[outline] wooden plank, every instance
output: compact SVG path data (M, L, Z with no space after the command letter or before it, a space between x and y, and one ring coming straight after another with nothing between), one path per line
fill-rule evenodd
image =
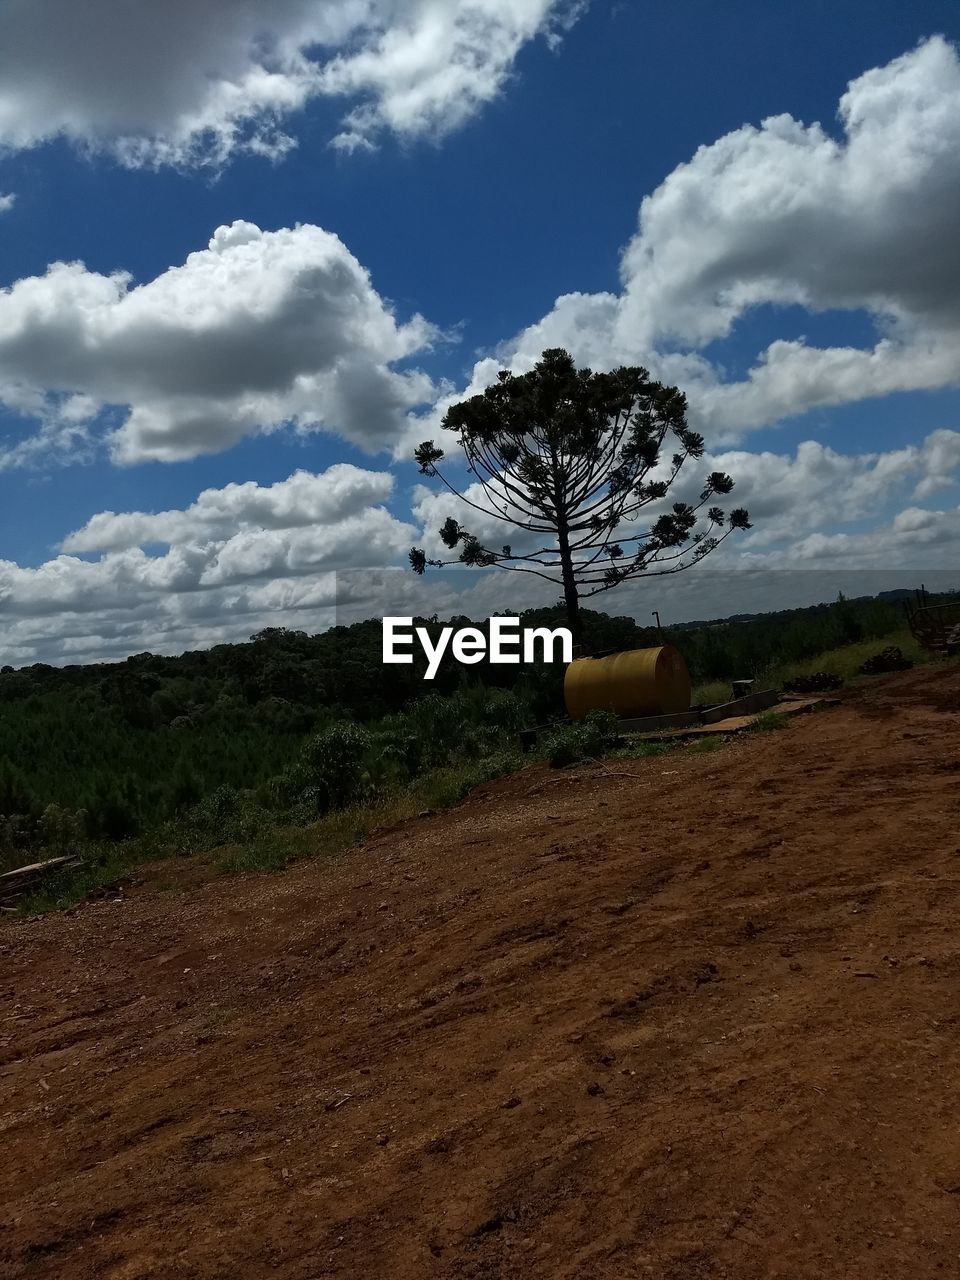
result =
M734 734L742 732L750 728L762 712L732 717L719 721L686 729L671 730L661 734L650 734L640 735L641 741L655 741L665 739L675 739L679 740L717 734ZM840 704L837 698L819 698L799 699L778 703L772 709L779 715L792 716Z
M80 860L73 854L22 867L0 874L0 889L16 882L19 878L45 874L52 870L78 864Z
M780 697L776 690L763 690L709 709L700 714L701 724L708 725L737 716L754 715L777 705Z
M625 719L620 722L618 727L625 733L632 733L682 728L700 723L700 713L692 711L665 716L653 716Z
M636 718L621 721L619 728L629 734L665 732L693 728L740 715L756 714L777 704L780 695L774 690L764 690L752 693L718 706L699 711L692 711L669 716Z
M733 719L742 718L749 724L757 714L772 708L781 709L786 705L792 706L795 699L781 705L779 692L771 689L757 691L715 707L672 715L631 718L620 720L618 727L621 732L629 736L649 740L664 736L691 736L717 723L726 724ZM522 730L519 736L524 750L530 750L543 732L556 729L556 724ZM813 700L819 706L822 700ZM802 705L809 705L809 700Z
M83 859L75 855L68 855L17 869L0 875L0 911L7 913L15 912L17 904L25 897L42 887L50 874L72 870L83 866Z
M692 732L696 736L714 733L738 733L750 728L762 712L734 717L712 723ZM829 704L826 699L809 699L802 701L794 701L777 704L773 709L777 715L791 716L814 710Z

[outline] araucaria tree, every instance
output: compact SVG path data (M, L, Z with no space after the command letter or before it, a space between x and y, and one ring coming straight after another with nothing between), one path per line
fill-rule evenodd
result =
M411 567L418 573L455 563L529 573L562 585L569 625L577 642L582 639L579 602L641 575L675 574L701 561L735 530L750 528L747 512L738 508L726 514L713 500L732 491L733 479L719 471L708 475L693 502L664 503L687 461L703 456L704 439L686 425L686 397L677 389L651 380L646 369L628 366L605 374L577 368L566 350L547 349L532 371L518 376L505 371L483 393L450 407L441 425L455 434L472 480L460 490L439 469L445 452L430 440L420 445L414 456L423 474L437 478L489 528L494 521L520 531L521 547L489 545L498 539L476 535L450 516L439 531L444 545L457 554L455 559L430 559L420 547L410 550ZM669 436L674 451L668 461L663 457Z

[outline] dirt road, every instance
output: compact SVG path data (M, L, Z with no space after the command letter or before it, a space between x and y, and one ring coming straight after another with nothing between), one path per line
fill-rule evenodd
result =
M164 892L153 889L0 931L0 1277L127 1280L422 1279L827 1278L960 1276L960 667L888 677L782 732L749 735L710 755L687 753L554 775L538 767L483 790L458 810L413 822L336 862Z

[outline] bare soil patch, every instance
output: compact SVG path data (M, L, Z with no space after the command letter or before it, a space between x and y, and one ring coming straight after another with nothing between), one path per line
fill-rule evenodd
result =
M718 752L638 760L611 777L598 765L557 775L537 767L479 791L459 809L409 823L338 860L303 864L284 874L190 883L188 891L145 887L0 932L0 1277L131 1280L534 1278L910 1278L960 1274L960 667L941 666L884 678L782 732L744 736Z

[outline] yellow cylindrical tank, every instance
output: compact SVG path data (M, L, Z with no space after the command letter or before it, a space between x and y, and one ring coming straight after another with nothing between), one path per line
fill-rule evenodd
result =
M572 720L581 720L591 711L597 709L609 710L624 718L670 715L689 711L691 698L691 681L682 655L671 645L656 648L620 652L606 657L576 659L567 668L564 684L564 696L567 711Z

